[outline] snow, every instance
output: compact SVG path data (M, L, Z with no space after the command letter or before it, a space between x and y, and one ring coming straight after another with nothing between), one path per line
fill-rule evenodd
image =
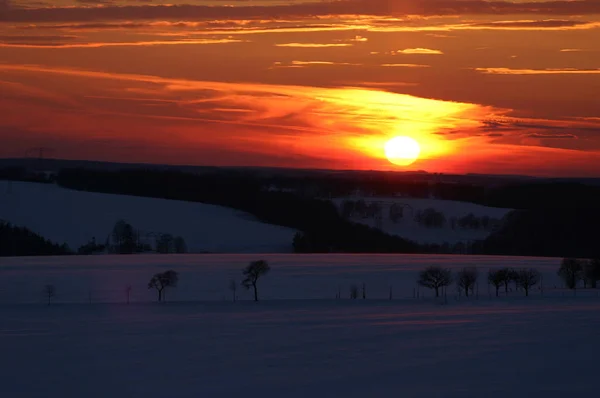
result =
M58 185L0 181L0 220L8 221L15 225L26 227L56 243L66 243L75 250L95 237L98 243L104 243L118 220L123 219L145 234L154 233L167 233L184 238L190 252L252 253L257 252L291 252L293 237L296 230L262 223L249 214L233 209L205 204L179 201L77 191L62 188ZM153 237L146 240L153 242Z
M399 236L422 244L441 244L446 243L453 244L466 241L483 240L491 234L492 229L464 229L457 227L453 229L450 222L451 218L460 218L470 214L480 217L486 216L499 221L513 209L493 208L467 202L436 199L390 197L373 197L351 196L353 197L339 198L333 201L341 208L342 203L347 200L364 200L367 204L376 203L381 204L383 217L379 223L373 218L352 217L351 221L378 228L389 234ZM443 213L448 222L442 228L429 228L414 222L414 217L418 212L431 208ZM390 207L394 204L405 205L405 217L395 223L389 217Z
M529 299L516 294L498 298L481 293L479 298L449 298L447 304L433 298L415 299L409 296L417 270L434 263L455 269L476 264L482 270L502 266L537 267L552 281L560 259L450 256L262 255L271 262L272 272L258 283L265 300L257 303L246 300L235 303L220 300L227 293L228 278L236 274L255 255L143 255L0 259L1 286L0 307L1 396L15 398L47 397L76 398L132 398L259 397L264 398L347 397L467 398L471 397L508 398L591 396L596 392L600 298L590 292L576 296L537 292ZM154 297L144 285L154 271L171 268L181 272L180 286L168 293L169 303L149 303ZM332 299L336 285L366 280L370 295L367 300ZM58 292L56 305L44 306L40 283L54 282ZM134 282L135 304L125 305L122 297L110 296L128 282ZM78 296L76 286L87 281L94 286L94 302ZM394 301L382 300L392 282L398 291ZM114 304L98 303L113 297ZM35 299L26 305L30 294Z

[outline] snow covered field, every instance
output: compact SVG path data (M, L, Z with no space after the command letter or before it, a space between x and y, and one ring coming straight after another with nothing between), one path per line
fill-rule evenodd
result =
M416 272L432 263L457 269L469 265L479 265L481 270L502 266L537 267L551 284L560 260L554 259L446 256L263 255L272 265L271 273L259 282L264 302L225 302L228 278L241 275L240 269L256 255L149 255L0 259L0 351L4 357L0 365L0 395L13 398L57 397L66 398L186 398L209 397L314 398L416 397L557 398L592 395L597 392L598 330L600 326L600 297L588 293L576 296L537 292L532 296L488 297L486 288L480 287L480 297L467 300L450 297L447 304L434 300L429 292L425 299L410 298ZM181 285L167 294L169 302L156 305L145 284L153 272L169 268L180 271ZM369 294L368 300L333 300L336 286L366 281ZM44 283L55 283L57 290L56 304L45 306L41 290ZM123 287L133 281L135 303L124 305ZM388 284L394 284L398 294L393 301L386 301ZM92 305L88 303L88 290L93 287ZM113 304L97 302L113 299Z
M259 252L291 252L294 230L259 222L253 216L233 209L205 204L130 196L83 192L65 189L55 185L17 182L0 181L0 220L6 220L17 226L23 226L59 244L66 243L75 250L95 237L98 243L104 243L118 220L123 219L144 233L167 233L184 238L190 252L248 253Z
M483 240L490 235L492 229L465 229L458 227L453 229L450 220L454 218L460 218L472 214L477 217L487 217L500 220L512 210L510 209L488 207L471 203L445 200L433 199L386 197L347 197L334 200L339 208L345 200L364 200L367 204L374 203L381 205L383 217L379 223L373 218L352 217L352 221L379 228L387 233L405 238L419 243L438 244L448 243L453 244L466 241ZM431 208L444 214L448 222L442 228L429 228L419 224L414 219L416 213ZM394 204L404 206L404 217L395 223L389 217L390 207Z

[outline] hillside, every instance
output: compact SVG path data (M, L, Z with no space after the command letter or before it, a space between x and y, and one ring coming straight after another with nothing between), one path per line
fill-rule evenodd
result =
M246 213L225 207L171 200L86 192L65 189L56 185L32 183L1 181L0 186L0 219L18 226L24 226L54 242L66 243L74 250L88 242L94 237L100 243L106 240L118 220L122 218L142 232L142 238L153 241L153 234L166 233L184 237L189 252L255 253L260 252L291 252L295 230L263 223Z

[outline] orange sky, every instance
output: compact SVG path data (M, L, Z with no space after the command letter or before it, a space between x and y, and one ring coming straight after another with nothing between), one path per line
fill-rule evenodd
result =
M32 147L45 147L57 158L160 163L350 169L421 170L451 173L484 173L600 177L600 1L358 0L210 0L139 1L135 0L0 0L0 157L23 157ZM421 143L421 158L409 167L394 166L384 158L384 142L395 136L409 136Z

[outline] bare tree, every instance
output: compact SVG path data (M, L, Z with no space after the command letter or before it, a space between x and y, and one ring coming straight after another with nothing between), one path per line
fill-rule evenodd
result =
M56 295L56 289L54 285L50 284L49 284L44 287L44 292L48 299L48 305L52 304L51 303L52 297L53 299Z
M243 271L243 274L246 278L242 281L242 285L247 289L253 288L254 292L254 301L258 301L258 296L257 283L260 277L264 276L270 271L270 267L267 261L264 260L252 261Z
M231 279L229 283L229 290L231 290L232 294L232 301L235 302L236 302L236 298L237 284L235 280L233 279Z
M530 288L536 285L540 280L541 276L539 272L535 269L531 268L532 269L522 269L517 271L518 279L517 279L519 286L523 288L527 297L528 297Z
M457 277L457 283L460 288L464 290L466 298L469 296L469 291L473 291L478 278L478 270L474 267L464 268L458 272Z
M358 297L358 292L359 290L357 285L351 285L350 290L350 298L353 299L357 299Z
M435 266L431 266L424 270L419 273L418 284L431 289L435 289L436 297L439 297L439 288L447 286L452 283L452 274L450 270Z
M508 269L507 280L507 284L510 282L514 282L515 286L515 290L518 290L520 286L519 281L519 271L510 268Z
M126 290L127 304L131 303L130 302L130 297L132 289L132 287L130 284L126 286Z
M565 283L566 287L570 289L576 289L578 281L583 278L583 266L582 261L577 259L570 258L563 259L559 270L557 273Z
M154 275L151 279L148 284L148 289L156 289L158 293L158 300L159 302L163 301L164 292L167 287L176 287L178 282L179 277L177 271L169 270L162 273L158 273Z
M499 270L490 270L488 274L488 282L495 287L496 291L496 295L498 298L499 294L499 290L501 286L505 284L507 275L506 275L505 271L501 269Z
M600 259L595 259L586 261L583 267L583 272L585 280L589 283L592 289L597 289L597 283L600 279Z

